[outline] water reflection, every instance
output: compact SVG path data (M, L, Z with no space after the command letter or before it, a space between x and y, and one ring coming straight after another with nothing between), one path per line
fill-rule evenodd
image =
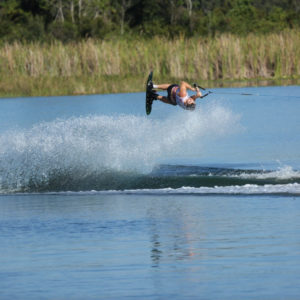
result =
M194 258L198 254L195 247L200 242L203 237L203 220L199 214L196 220L193 215L189 213L189 209L181 205L177 196L176 199L168 199L163 208L157 209L155 205L148 209L147 213L148 217L151 221L149 228L150 232L149 232L151 247L151 253L150 255L152 263L152 267L159 267L161 262L174 262Z
M160 259L162 255L162 251L160 250L161 244L159 241L159 237L160 238L158 234L154 233L152 237L151 236L151 241L152 245L151 254L152 266L154 267L158 267L159 265Z

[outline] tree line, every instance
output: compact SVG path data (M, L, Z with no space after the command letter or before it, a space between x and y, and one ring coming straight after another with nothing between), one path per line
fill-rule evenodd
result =
M195 36L212 36L228 32L240 35L251 33L262 33L277 32L288 28L291 29L300 27L300 0L164 0L0 0L0 41L45 41L60 40L64 42L89 38L95 38L104 39L123 36L127 38L162 36L169 38L180 36L190 37Z

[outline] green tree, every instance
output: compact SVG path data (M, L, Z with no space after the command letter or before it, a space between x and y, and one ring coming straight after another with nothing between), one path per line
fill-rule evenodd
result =
M256 8L252 5L251 1L247 0L234 0L232 4L233 4L231 9L229 10L228 15L228 20L229 30L234 33L240 34L244 34L255 31L257 24L258 19L257 16L257 12Z

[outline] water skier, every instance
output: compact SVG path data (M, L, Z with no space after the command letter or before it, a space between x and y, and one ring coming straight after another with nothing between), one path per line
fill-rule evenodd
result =
M178 105L182 108L188 110L194 110L196 106L196 99L202 97L202 94L198 87L199 86L192 87L191 85L184 81L181 82L180 85L176 84L161 84L157 85L152 83L152 80L150 83L150 88L153 89L166 90L168 94L167 93L167 97L163 96L157 94L155 90L152 91L153 100L159 100L165 103L170 104L175 106ZM191 90L197 93L195 95L189 96L188 91L186 90Z

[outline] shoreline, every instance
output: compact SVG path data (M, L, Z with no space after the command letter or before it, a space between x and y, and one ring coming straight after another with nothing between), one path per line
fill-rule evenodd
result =
M71 78L36 78L29 80L26 78L19 78L18 85L19 89L12 88L8 87L5 92L3 88L3 79L0 83L0 98L36 97L69 96L87 95L108 94L129 93L144 92L145 78L124 78L122 79L114 77L113 79L93 78L84 78L84 79L69 77ZM269 78L258 78L256 79L234 80L197 81L200 85L206 88L226 88L276 86L283 86L300 85L300 78L281 78L275 79ZM156 82L166 82L175 83L183 79L173 78L169 81L162 79L155 79ZM184 78L188 82L193 83L193 79ZM104 81L106 85L102 85Z

